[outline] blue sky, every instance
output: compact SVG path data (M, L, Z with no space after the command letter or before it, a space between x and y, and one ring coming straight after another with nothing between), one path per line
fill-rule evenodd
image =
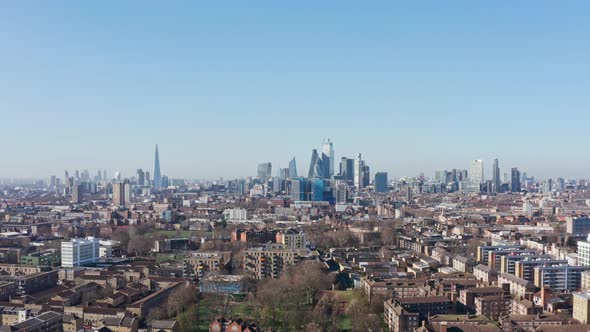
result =
M589 159L590 45L588 41L590 6L587 1L521 1L517 2L441 1L400 2L319 1L160 1L6 1L0 3L0 136L2 155L0 177L19 177L61 175L64 169L107 169L131 176L136 168L152 169L154 144L159 143L163 173L173 177L207 178L255 175L257 162L272 161L275 167L286 167L289 159L296 155L300 172L306 172L311 151L329 136L334 141L337 158L362 152L373 171L387 171L394 177L424 173L430 177L437 168L468 168L470 159L485 159L488 176L492 158L499 157L503 172L514 166L539 177L588 177Z

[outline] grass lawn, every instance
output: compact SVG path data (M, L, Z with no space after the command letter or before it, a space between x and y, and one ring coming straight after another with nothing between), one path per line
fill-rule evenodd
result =
M332 291L332 293L342 299L342 300L349 301L355 296L355 292L352 290L346 290L344 291Z
M352 321L350 317L348 316L343 316L340 321L339 327L340 325L340 330L345 331L351 331L352 329Z
M249 304L245 303L238 303L236 304L230 305L229 312L230 312L229 316L231 317L238 318L248 318L250 317L252 313L252 309Z

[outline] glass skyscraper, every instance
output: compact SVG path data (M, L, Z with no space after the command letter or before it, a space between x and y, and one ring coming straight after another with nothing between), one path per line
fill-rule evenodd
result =
M158 146L156 143L155 154L154 166L153 177L153 184L155 189L157 190L161 189L162 185L161 180L161 174L159 156Z
M383 193L387 192L388 180L388 174L385 172L376 172L375 175L374 184L374 188L375 192L379 193Z
M258 179L261 183L265 183L270 179L272 172L272 164L269 162L265 162L267 163L262 163L258 165L257 169L257 173Z
M511 192L520 192L521 190L521 182L520 171L516 168L512 168L511 171L511 182L510 184Z
M297 172L296 161L294 156L293 159L289 162L288 175L289 178L293 179L298 177Z
M333 174L334 176L334 158L335 160L333 145L333 141L332 143L328 137L327 141L324 142L322 146L322 153L326 155L329 159L329 162L328 169L324 174L325 179L326 178L330 178Z
M483 161L478 159L479 160L473 160L471 163L470 174L469 172L468 177L474 185L483 183L484 179L484 172Z
M493 180L492 189L494 193L499 193L501 188L500 175L499 163L498 159L494 159L493 168Z

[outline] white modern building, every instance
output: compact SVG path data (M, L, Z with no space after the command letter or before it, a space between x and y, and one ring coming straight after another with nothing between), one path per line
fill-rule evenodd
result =
M99 258L100 239L92 237L88 237L84 239L73 239L69 241L65 241L61 243L61 259L63 267L71 267L95 264Z
M468 178L470 179L473 184L479 184L483 183L484 179L484 171L483 160L477 159L479 160L474 160L471 162L470 173L468 174Z
M582 266L590 266L590 235L589 235L586 241L579 241L577 242L578 252L578 264Z
M238 208L234 208L232 209L228 209L224 210L223 214L225 218L228 222L237 222L246 221L247 219L247 210L245 209Z
M354 162L354 185L357 189L364 188L365 185L362 172L363 172L365 166L365 162L363 161L360 152Z

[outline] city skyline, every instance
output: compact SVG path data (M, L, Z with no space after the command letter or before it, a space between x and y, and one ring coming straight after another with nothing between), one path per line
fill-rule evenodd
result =
M517 166L498 166L498 162L503 158L494 157L493 159L472 159L461 164L455 163L448 167L438 167L429 172L417 171L413 174L394 174L390 170L375 168L371 169L371 182L373 174L386 172L392 179L416 177L422 175L430 179L435 179L438 172L456 170L468 171L470 182L482 183L488 180L493 182L498 175L499 183L503 183L500 179L507 176L511 177L511 173L516 169L539 180L563 178L568 179L587 179L587 176L569 177L559 174L547 177L541 176L530 170ZM165 177L192 180L209 180L243 178L249 177L256 178L260 177L260 166L270 163L270 173L264 172L268 178L279 176L282 169L290 170L291 164L295 163L295 171L297 175L297 165L302 162L297 156L293 156L286 161L277 164L269 159L265 161L257 163L251 168L255 169L249 173L232 176L216 175L209 177L200 177L195 175L181 176L170 174L160 170L160 159L159 144L155 144L155 152L152 156L152 168L148 167L144 170L153 175L155 187L160 187L156 178L156 173L160 178ZM65 169L66 176L70 171L77 174L81 171L91 175L97 172L108 172L105 180L117 179L118 182L123 178L133 178L137 176L137 172L144 169L140 166L124 171L120 168L88 167L69 167ZM318 167L323 168L321 156L326 156L319 148L311 147L312 157L307 160L308 168L302 169L304 173L297 176L299 177L315 178L318 174ZM354 156L334 154L334 175L340 175L340 164L345 158L354 161L361 157L362 153L358 153ZM23 177L8 177L0 175L0 179L43 179L54 176L59 176L59 171L55 174L45 174L37 176ZM328 139L333 154L334 152L334 140ZM320 170L319 177L330 178ZM314 155L318 159L315 163L310 163ZM324 140L319 146L323 148L326 141ZM477 169L476 174L474 179L474 169ZM363 156L363 163L367 161ZM372 162L368 160L373 168Z
M436 169L469 168L469 160L482 159L489 171L492 159L499 158L503 171L515 166L539 177L588 178L587 138L589 71L586 33L590 26L584 14L587 2L550 3L526 2L514 5L459 2L454 6L376 2L370 7L355 3L323 4L235 4L231 8L199 3L178 5L122 3L113 11L110 3L81 4L57 1L63 5L17 2L0 4L0 33L5 45L0 67L4 79L0 81L0 142L4 142L0 178L44 177L71 169L106 169L132 175L138 167L151 170L153 145L158 143L163 151L163 172L173 177L210 178L255 175L257 163L271 161L275 169L286 167L293 155L301 166L308 166L310 146L322 151L321 141L329 137L335 144L335 162L343 155L353 159L359 151L375 171L389 172L390 177L411 176L422 172L431 176Z

